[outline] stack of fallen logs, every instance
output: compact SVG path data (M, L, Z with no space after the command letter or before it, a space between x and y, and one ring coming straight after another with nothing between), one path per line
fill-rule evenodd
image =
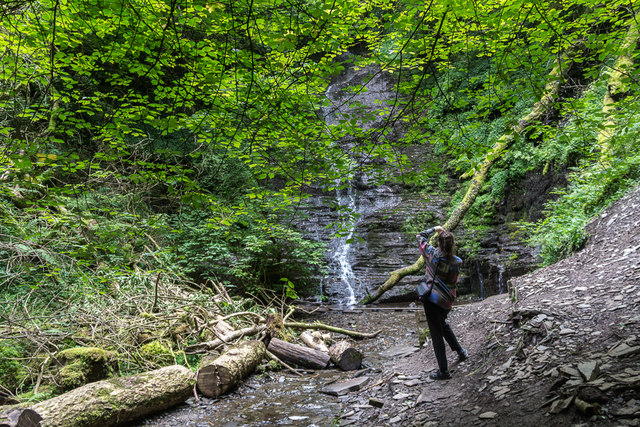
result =
M289 322L285 319L263 318L253 313L249 314L258 318L259 324L237 330L226 325L219 329L227 329L222 334L214 332L217 336L215 340L186 347L185 352L192 354L204 354L196 374L186 367L175 365L131 376L107 379L90 383L48 400L32 405L21 404L0 409L0 427L68 426L72 425L101 426L122 425L183 402L198 389L205 396L215 398L233 389L252 373L265 357L275 360L299 375L303 375L293 365L305 369L326 369L331 363L343 370L352 370L360 368L363 355L347 341L341 340L328 347L328 334L321 334L321 330L347 335L355 339L372 338L380 333L365 334L320 323L307 323ZM299 336L304 345L296 344L272 337L284 327L299 329L315 329L314 334L306 331ZM220 356L213 352L222 347L228 347ZM218 319L217 323L223 326L224 319ZM258 335L258 339L243 339Z
M359 369L362 363L363 356L350 342L343 340L336 342L330 346L326 345L330 339L328 334L323 335L317 331L313 333L306 331L300 335L300 339L305 345L296 344L272 337L268 330L269 319L267 319L266 333L262 340L253 340L243 341L231 347L220 356L209 354L203 357L197 375L197 386L201 393L208 397L218 397L234 387L255 370L258 365L265 356L275 360L293 372L298 373L291 365L314 370L325 369L329 367L331 363L337 367L346 371ZM378 334L362 334L352 331L340 330L344 333L360 338L374 337ZM340 329L317 323L315 324L298 324L307 327L315 326L321 328L335 330ZM204 348L200 346L198 350Z

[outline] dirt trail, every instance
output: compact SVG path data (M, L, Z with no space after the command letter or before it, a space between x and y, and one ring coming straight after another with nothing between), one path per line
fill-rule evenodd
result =
M304 321L318 320L361 331L383 330L376 339L354 342L366 354L365 361L369 368L349 373L332 370L297 378L285 371L250 378L235 392L216 401L189 402L174 410L146 420L141 425L165 426L204 425L252 426L257 425L312 426L339 425L371 426L555 426L640 425L640 188L603 213L587 228L591 237L585 249L570 258L512 281L510 295L498 295L476 303L454 307L449 320L461 343L469 351L470 359L455 364L456 355L449 350L448 356L453 379L433 382L427 376L437 368L430 342L418 352L415 314L420 311L379 307L332 310L327 306ZM367 382L358 390L336 397L322 394L324 387L354 378L367 377Z
M427 375L437 368L430 343L413 355L385 362L382 373L372 377L368 388L344 398L340 425L411 425L422 426L473 425L522 426L561 425L640 425L640 188L617 202L589 225L590 240L581 252L556 264L513 280L511 284L511 296L499 295L474 304L456 307L450 315L450 322L460 341L471 357L463 363L451 363L452 380L431 382ZM455 354L449 351L448 358L454 362ZM396 325L400 328L413 328L413 325Z

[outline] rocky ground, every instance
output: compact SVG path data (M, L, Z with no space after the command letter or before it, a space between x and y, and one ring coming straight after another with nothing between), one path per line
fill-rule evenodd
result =
M400 425L431 426L464 425L534 426L547 425L640 425L640 190L625 197L599 216L588 228L591 237L584 250L556 264L510 281L510 293L496 296L477 303L455 307L450 316L450 322L462 345L468 349L471 358L461 363L451 363L452 380L430 381L427 375L437 368L430 342L419 352L404 351L402 346L380 350L398 352L383 364L382 372L365 371L354 374L355 379L368 377L352 391L341 396L343 410L339 425ZM449 361L455 361L455 354L449 352ZM396 328L414 328L399 323ZM380 325L368 324L371 331Z
M311 372L299 377L285 371L252 376L234 392L217 400L190 401L174 410L146 420L141 425L165 426L206 425L242 426L265 425L302 426L344 425L365 426L611 426L640 425L640 188L605 211L589 226L590 240L581 252L554 265L510 281L510 292L473 303L456 306L449 316L451 325L470 356L468 360L456 364L456 354L448 352L453 379L433 382L427 376L437 368L430 342L419 351L416 318L422 311L405 306L401 309L385 306L334 310L325 306L302 320L316 320L360 331L383 331L376 339L353 342L365 355L366 369L349 373L333 370Z

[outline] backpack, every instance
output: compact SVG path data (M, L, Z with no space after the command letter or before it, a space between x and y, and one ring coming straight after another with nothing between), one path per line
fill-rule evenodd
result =
M456 298L456 290L448 287L437 273L445 274L458 273L456 268L453 272L451 268L459 267L459 258L456 257L451 264L440 256L440 251L432 247L425 242L419 245L422 254L426 261L426 265L425 278L416 290L420 299L431 302L446 310L450 310Z

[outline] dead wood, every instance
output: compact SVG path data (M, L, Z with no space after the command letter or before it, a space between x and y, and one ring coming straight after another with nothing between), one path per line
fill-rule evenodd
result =
M362 363L363 356L361 352L356 349L347 341L339 341L330 347L329 352L330 358L333 363L341 369L347 371L359 369Z
M379 330L373 333L363 333L346 329L336 327L322 323L318 322L311 323L293 322L285 322L284 326L289 327L295 329L309 329L324 330L349 336L353 338L358 339L374 338L383 331Z
M256 325L241 329L228 334L221 338L218 338L207 342L194 344L187 347L184 350L186 354L192 354L201 353L214 350L223 345L243 337L256 335L265 329L265 325Z
M276 338L272 338L269 344L268 351L272 353L278 358L288 363L299 366L312 369L326 369L330 362L330 358L328 354L311 348L287 342Z
M266 354L269 358L278 363L288 370L296 375L300 376L304 376L300 372L283 361L276 356L272 353L266 350Z
M328 353L329 349L327 345L320 337L312 335L310 332L305 331L300 335L300 339L309 347L314 349Z
M174 365L145 373L99 381L88 384L61 395L29 407L43 418L42 424L51 427L75 426L102 427L122 425L155 412L167 409L186 400L191 394L192 387L195 382L194 375L187 367Z
M201 393L208 397L212 397L216 398L239 385L241 381L253 372L265 355L266 349L262 341L255 340L244 341L232 347L220 356L212 355L208 355L203 358L201 362L197 377L197 386Z

